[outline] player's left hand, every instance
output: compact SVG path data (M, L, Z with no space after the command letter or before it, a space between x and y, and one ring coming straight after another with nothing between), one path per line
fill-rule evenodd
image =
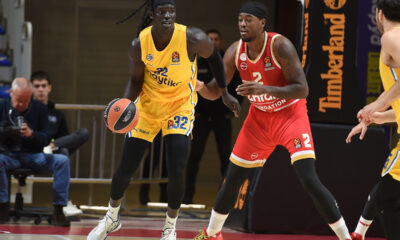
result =
M367 121L363 121L359 123L359 124L352 128L352 129L348 135L346 139L346 143L351 143L351 138L355 135L359 134L360 132L360 136L359 139L362 140L363 140L364 137L368 127L369 123L365 122Z
M223 91L221 97L224 104L234 113L235 117L238 117L240 112L240 105L237 99L230 94L229 93L226 89L224 90Z
M360 122L364 120L367 122L372 122L373 120L373 115L374 113L383 111L387 109L387 107L380 101L376 101L367 105L362 109L358 112L357 117L359 121Z
M264 85L261 84L256 82L250 81L243 81L243 84L239 85L236 89L238 95L244 96L251 95L258 95L265 94L266 92Z

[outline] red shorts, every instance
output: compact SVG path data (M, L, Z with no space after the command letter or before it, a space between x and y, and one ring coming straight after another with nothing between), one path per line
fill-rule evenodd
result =
M266 161L277 145L281 145L289 151L292 164L298 160L308 158L315 158L314 146L311 131L305 100L299 100L298 102L279 111L275 112L264 112L257 109L253 106L251 106L247 117L242 127L237 139L233 150L230 159L233 163L239 166L248 168L259 167L263 166Z

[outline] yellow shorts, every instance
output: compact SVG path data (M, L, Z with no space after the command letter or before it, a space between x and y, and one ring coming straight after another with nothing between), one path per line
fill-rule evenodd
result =
M382 173L382 177L389 173L395 180L400 181L400 159L399 161L400 155L400 139L395 148L393 148L386 161L383 168Z

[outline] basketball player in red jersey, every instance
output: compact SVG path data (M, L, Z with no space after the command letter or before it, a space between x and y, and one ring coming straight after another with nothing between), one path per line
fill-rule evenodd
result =
M225 182L219 191L212 211L208 228L204 228L194 239L197 240L206 239L223 240L221 229L236 201L240 187L249 174L251 168L262 167L277 145L282 145L290 152L291 160L296 173L301 183L312 199L319 212L335 233L340 240L351 239L350 235L333 196L322 184L317 176L314 164L315 158L314 148L305 99L308 94L308 87L306 79L294 46L288 39L280 34L265 32L266 18L266 9L263 4L256 2L247 2L240 10L238 20L241 39L230 46L224 57L224 63L227 81L231 80L236 67L240 73L243 83L237 87L238 94L247 97L251 104L248 115L242 127L231 155ZM216 89L216 82L211 82L199 90L202 95L212 99L218 96Z

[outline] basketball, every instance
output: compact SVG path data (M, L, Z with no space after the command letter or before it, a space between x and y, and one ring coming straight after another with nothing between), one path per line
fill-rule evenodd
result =
M116 98L109 103L105 108L104 119L106 125L112 132L119 133L126 133L132 130L136 125L138 121L139 117L139 113L134 103L130 100L126 98Z

